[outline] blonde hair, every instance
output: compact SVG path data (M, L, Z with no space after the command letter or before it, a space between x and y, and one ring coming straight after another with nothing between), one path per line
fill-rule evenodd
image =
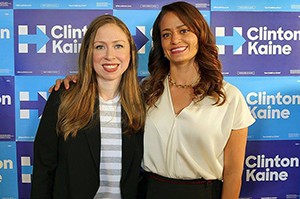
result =
M124 133L135 133L139 131L144 127L145 119L145 108L137 75L137 52L135 44L130 32L124 23L116 17L111 15L102 15L92 21L83 39L79 55L78 68L78 79L76 84L72 85L68 91L64 91L61 96L61 103L58 111L57 132L63 135L66 140L68 136L76 136L79 130L94 125L91 121L99 117L98 98L98 87L97 85L96 74L93 68L93 43L98 29L104 25L109 23L114 24L121 28L127 36L130 46L130 53L131 59L128 68L123 75L119 86L120 100L122 107L122 129Z

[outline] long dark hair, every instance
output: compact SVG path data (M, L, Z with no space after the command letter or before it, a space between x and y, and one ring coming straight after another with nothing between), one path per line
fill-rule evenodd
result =
M164 89L163 83L170 70L170 62L164 55L161 43L160 22L165 14L171 12L177 15L180 20L197 36L198 40L199 49L196 55L195 61L197 62L201 79L199 83L193 87L194 91L195 99L194 101L201 101L204 97L209 96L213 97L215 100L215 105L221 105L225 102L226 98L223 88L223 79L221 62L218 58L218 50L215 42L215 38L210 29L209 26L202 15L197 8L190 4L185 2L176 2L164 6L154 22L152 35L153 45L149 55L148 69L150 74L142 83L142 87L146 103L150 107L154 106L156 102L162 94Z

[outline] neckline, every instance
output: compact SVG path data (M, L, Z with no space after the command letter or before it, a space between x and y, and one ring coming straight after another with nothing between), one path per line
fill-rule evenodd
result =
M194 101L191 101L191 103L185 107L178 113L176 113L174 107L172 99L171 90L170 92L170 87L168 79L168 76L165 80L165 85L167 89L168 101L169 99L171 111L175 118L179 117L182 113L184 111L194 103Z
M99 99L101 103L108 104L117 103L120 99L120 95L119 94L117 95L113 98L108 100L106 100L99 95Z

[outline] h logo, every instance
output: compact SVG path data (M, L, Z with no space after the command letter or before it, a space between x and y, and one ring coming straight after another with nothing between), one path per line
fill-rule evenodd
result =
M233 54L236 55L241 55L242 53L242 46L245 42L246 40L243 38L242 33L242 27L233 27L233 35L231 36L225 36L225 28L223 27L216 27L215 30L216 40L217 46L219 50L219 54L223 55L224 53L225 55L225 47L226 45L230 45L233 46Z
M28 45L31 44L36 44L36 52L39 53L46 53L46 44L49 40L49 38L46 34L46 26L44 25L37 25L36 28L36 34L29 35L28 32L28 26L26 25L19 25L18 28L19 39L18 52L21 53L28 53Z
M45 92L38 92L38 100L36 101L30 101L29 96L29 92L20 92L20 119L30 119L30 110L38 110L38 114L39 118L40 118L43 112L43 110L47 100L47 93Z

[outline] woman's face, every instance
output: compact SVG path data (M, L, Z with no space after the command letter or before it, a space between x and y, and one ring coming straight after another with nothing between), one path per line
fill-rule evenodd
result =
M164 53L166 57L170 62L172 64L178 64L193 63L196 55L198 51L198 38L174 13L170 12L164 15L160 23L161 38L161 42Z
M130 45L127 36L121 28L114 24L106 24L98 29L95 37L93 49L93 67L96 73L97 81L116 81L114 80L120 81L123 73L125 72L129 65L130 59Z

